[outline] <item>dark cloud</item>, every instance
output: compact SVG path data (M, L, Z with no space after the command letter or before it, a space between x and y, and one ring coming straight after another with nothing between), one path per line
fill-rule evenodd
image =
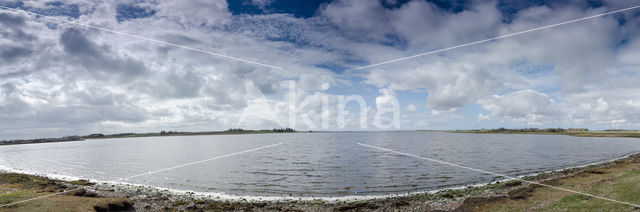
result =
M30 34L24 32L22 28L26 25L24 17L10 14L8 13L0 13L0 41L6 40L8 44L0 44L0 61L6 63L11 63L16 61L20 58L28 56L32 54L31 43L36 40L36 37Z
M7 27L16 28L23 26L25 23L24 17L12 15L8 13L0 13L0 23L1 23L3 27Z
M65 123L76 125L81 124L97 123L103 121L118 121L134 123L146 120L147 116L146 112L138 108L127 106L71 106L67 107L60 107L46 108L39 112L37 116L37 120L47 122L60 124Z
M238 92L231 92L223 86L221 82L217 82L218 85L211 86L204 88L203 93L210 99L205 103L205 107L212 110L236 110L244 108L247 106L247 102L244 99L244 93Z
M17 27L16 28L8 27L4 28L4 26L0 31L0 36L3 38L11 40L15 42L22 43L34 41L38 38L35 35L24 32L21 28Z
M331 23L337 27L342 34L352 40L368 42L375 41L384 42L389 40L385 35L393 33L393 28L389 25L390 11L383 7L379 1L359 0L340 0L323 6L318 12Z
M21 98L17 88L14 84L10 83L5 83L0 86L0 119L14 118L18 118L23 116L26 111L27 113L31 106Z
M65 51L70 54L78 56L89 57L103 57L102 54L98 49L97 45L85 37L80 31L73 28L69 28L61 34L60 39Z
M198 40L187 35L175 33L170 33L159 37L166 41L170 43L181 44L179 45L192 44L201 44L201 41Z
M17 47L1 46L0 51L0 59L4 61L5 62L12 62L16 60L17 58L29 56L32 52L33 51L27 48Z
M140 61L127 57L118 56L115 52L111 51L107 45L99 46L95 43L87 38L81 31L73 28L67 28L60 36L60 41L63 46L66 53L83 66L89 72L99 75L99 77L111 76L113 74L119 75L121 80L129 80L135 77L142 75L147 71L145 65Z
M134 19L140 18L144 18L152 16L156 13L156 11L149 8L141 7L136 5L120 4L116 7L116 11L117 13L116 18L119 22Z
M1 86L0 87L3 95L9 95L15 92L16 90L16 86L11 83L6 83Z
M172 71L158 80L141 80L129 86L130 90L152 96L155 98L165 99L188 98L198 97L200 95L200 91L203 86L205 78L196 72L187 67L187 70L180 70Z
M167 77L166 81L170 87L169 88L169 92L170 96L175 97L183 98L188 97L195 97L199 95L202 84L203 79L200 75L193 71L189 70L181 74L173 73Z
M81 15L80 8L78 4L66 4L61 1L50 1L52 2L47 2L45 3L46 7L44 8L31 8L27 7L27 9L33 10L37 13L52 16L66 16L70 17L77 18Z

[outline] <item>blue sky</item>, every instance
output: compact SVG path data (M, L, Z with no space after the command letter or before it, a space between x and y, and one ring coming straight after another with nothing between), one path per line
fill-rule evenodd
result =
M316 1L262 0L215 1L193 0L176 2L163 0L143 1L136 0L104 1L63 0L59 1L0 1L0 5L215 53L223 54L281 68L277 69L85 27L4 9L0 10L0 139L43 137L96 133L217 130L239 127L250 129L289 127L305 130L463 129L509 127L587 127L593 129L640 128L640 88L637 84L640 50L640 10L631 10L480 44L363 69L359 67L634 6L632 1L489 1L353 0ZM353 98L341 111L339 99L353 96L364 100L364 126L360 121L360 107Z

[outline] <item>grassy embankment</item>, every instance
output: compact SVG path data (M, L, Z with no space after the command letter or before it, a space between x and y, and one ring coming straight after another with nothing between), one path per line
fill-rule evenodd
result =
M113 198L99 197L96 193L87 191L83 189L75 190L83 186L91 185L91 183L84 181L74 181L66 182L53 180L43 177L12 173L0 173L0 205L14 203L20 201L65 191L71 190L73 191L60 195L54 195L39 199L0 208L0 211L78 211L98 211L123 210L132 209L133 202L125 198Z
M632 206L579 194L572 193L552 188L532 185L512 190L506 196L491 198L468 198L460 209L468 211L530 211L534 210L547 211L633 211L639 209ZM627 160L621 160L608 167L595 169L590 169L572 176L565 177L549 180L544 183L547 184L611 199L640 205L640 157L634 156ZM466 130L448 131L459 133L500 134L531 134L554 135L564 135L584 137L631 137L640 138L640 130L612 130L596 131L561 129L506 129L502 128L487 130Z
M464 204L458 209L462 211L633 211L639 209L632 206L588 196L562 191L557 189L533 185L529 185L508 191L506 196L500 196L491 198L485 197L470 198L465 200ZM589 169L570 176L544 181L544 184L551 185L597 196L630 203L640 205L640 157L636 156L625 160L618 161L607 167Z

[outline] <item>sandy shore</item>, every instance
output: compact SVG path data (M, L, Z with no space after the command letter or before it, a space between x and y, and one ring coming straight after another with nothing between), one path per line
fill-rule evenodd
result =
M191 192L178 192L144 186L103 183L96 183L80 180L70 181L56 180L40 176L5 172L0 174L0 204L8 204L31 198L72 190L66 193L0 208L0 210L21 211L29 211L46 209L56 211L105 211L119 209L134 211L244 211L248 210L267 211L441 211L500 211L545 209L559 202L575 208L565 208L567 210L580 210L579 205L568 204L565 198L576 194L511 180L502 182L496 182L480 186L469 186L464 188L397 196L359 200L340 199L336 200L326 199L298 199L262 200L253 198L232 200ZM602 183L615 183L620 180L637 180L637 185L640 185L640 170L640 154L636 154L618 160L524 177L524 179L583 192L592 193L589 188ZM631 206L614 203L610 206L617 210L633 210ZM630 197L623 196L618 198L633 198L636 193L640 197L640 188L630 194L625 191L611 191L615 197L616 192L626 192ZM584 181L582 187L574 187L584 179L594 179L593 183ZM575 198L575 201L588 202L590 199ZM628 178L618 180L616 176L624 176ZM640 198L634 200L640 204Z

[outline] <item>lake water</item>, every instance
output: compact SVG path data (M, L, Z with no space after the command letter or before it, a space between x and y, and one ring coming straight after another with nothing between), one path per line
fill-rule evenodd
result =
M382 195L431 190L492 181L502 179L495 176L361 146L358 142L510 176L519 176L609 160L640 151L640 139L626 138L588 138L564 136L544 135L463 134L435 132L340 132L336 133L300 133L129 138L113 139L101 139L71 142L0 146L0 166L34 173L63 175L103 181L123 182L168 188L239 196L304 197L332 197L362 195ZM273 144L281 143L281 145L134 178L126 181L122 178Z

